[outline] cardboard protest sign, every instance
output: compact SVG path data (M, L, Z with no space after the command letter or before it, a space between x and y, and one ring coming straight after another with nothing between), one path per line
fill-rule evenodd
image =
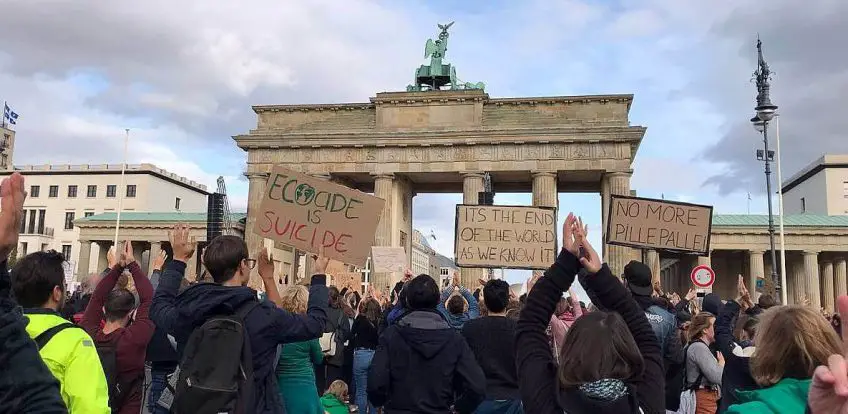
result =
M377 273L403 272L409 267L407 255L405 249L402 247L388 247L374 246L372 249L372 261L373 271Z
M709 206L625 196L612 195L607 223L606 240L608 244L697 254L703 256L708 255L709 249L713 208Z
M333 274L333 285L337 287L341 291L346 287L351 290L354 290L358 292L362 293L362 274L358 272L341 272L343 273Z
M461 267L467 267L531 269L547 269L555 261L557 252L556 209L545 207L467 205L457 205L455 249L456 264Z
M309 253L318 254L320 245L324 247L326 257L342 262L364 267L373 242L377 224L385 203L382 199L330 182L275 166L268 180L253 231L263 237L272 239Z

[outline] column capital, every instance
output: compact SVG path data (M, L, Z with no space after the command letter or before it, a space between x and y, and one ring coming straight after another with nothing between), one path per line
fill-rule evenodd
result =
M633 173L633 170L628 170L626 171L611 171L607 172L603 175L613 177L631 177Z
M332 176L328 173L314 173L312 174L308 174L311 175L313 177L325 180L331 180Z
M748 251L749 255L753 255L757 254L761 255L765 254L765 250L753 249L749 249Z
M91 244L92 242L92 240L82 239L78 239L78 242L82 244Z
M463 171L459 173L464 177L462 178L480 178L482 179L484 177L484 173L479 171Z
M539 177L552 177L556 178L557 176L557 171L537 170L532 170L530 175L534 178Z
M803 251L803 255L806 256L817 256L820 252L821 254L821 250L813 249L808 249Z
M370 174L375 180L378 179L392 179L392 181L395 177L394 173L372 173Z
M250 180L255 179L261 179L266 180L268 179L270 175L269 173L259 172L251 172L247 171L242 174Z

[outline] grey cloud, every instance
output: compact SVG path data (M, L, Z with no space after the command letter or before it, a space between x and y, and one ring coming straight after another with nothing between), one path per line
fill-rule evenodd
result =
M848 3L822 0L808 3L786 0L765 4L759 2L749 7L741 7L713 27L708 40L717 46L709 52L716 61L730 55L732 64L724 68L714 65L715 71L711 71L695 85L729 121L723 137L705 152L706 159L726 165L727 169L710 178L706 183L717 185L721 193L747 189L764 192L763 165L755 160L753 151L762 147L761 137L753 130L748 120L754 113L755 86L751 83L741 84L741 80L748 80L756 65L755 37L758 31L763 40L765 57L774 75L772 83L772 101L780 107L781 120L780 129L784 179L824 153L848 153L845 136L848 120L844 115L844 98L848 93L848 54L844 53L844 39L848 38Z

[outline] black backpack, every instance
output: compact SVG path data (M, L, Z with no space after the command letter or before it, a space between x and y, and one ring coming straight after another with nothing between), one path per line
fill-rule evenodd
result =
M123 406L127 397L131 392L134 386L138 384L142 377L140 374L130 378L124 378L119 375L117 360L117 346L120 339L123 334L119 333L109 343L95 343L97 352L106 378L109 395L109 405L112 409L113 414L119 412Z
M178 377L171 412L176 414L189 413L203 414L234 413L246 413L252 411L252 390L254 379L250 341L244 321L246 315L260 303L254 300L239 307L233 314L213 316L192 332L185 346L178 369Z

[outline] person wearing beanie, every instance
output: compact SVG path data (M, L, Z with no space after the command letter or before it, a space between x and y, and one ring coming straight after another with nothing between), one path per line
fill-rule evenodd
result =
M643 310L660 344L664 365L666 380L666 410L675 411L679 408L680 393L679 382L674 380L682 374L684 366L682 345L677 330L676 316L660 306L656 306L652 298L653 288L653 279L650 267L641 262L632 261L624 267L624 280L634 299Z

